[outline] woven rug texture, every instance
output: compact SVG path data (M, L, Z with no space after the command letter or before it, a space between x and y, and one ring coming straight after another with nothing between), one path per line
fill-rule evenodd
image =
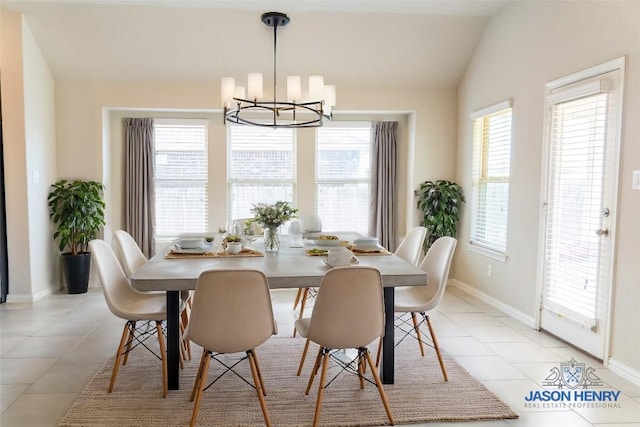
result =
M192 361L185 361L185 369L180 371L180 390L170 390L167 398L162 398L161 368L159 360L141 347L133 351L126 366L121 366L113 393L107 393L114 358L108 360L86 387L60 423L60 427L135 426L180 426L189 424L194 404L189 401L202 350L192 344ZM444 358L450 381L444 382L435 353L431 348L422 358L414 340L406 340L396 349L395 384L384 385L396 424L408 424L441 421L463 421L505 419L519 417L510 408L448 356ZM312 425L318 389L319 374L307 397L304 392L318 347L312 343L301 377L295 375L304 343L302 338L273 337L256 349L267 392L265 399L273 426L305 426ZM328 375L328 381L341 372L325 391L320 422L321 426L378 426L389 424L376 387L368 382L361 391L357 376L344 372L333 363ZM198 426L262 426L264 421L255 390L231 373L227 373L204 392L198 418ZM223 368L218 362L212 360L207 384L219 375ZM244 360L235 368L252 383L248 361ZM229 364L245 354L222 355ZM369 346L374 360L376 344ZM371 379L370 370L366 376Z

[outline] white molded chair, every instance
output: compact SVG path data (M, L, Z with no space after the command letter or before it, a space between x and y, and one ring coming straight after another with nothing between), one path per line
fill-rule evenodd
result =
M334 267L326 273L320 285L311 317L297 320L296 326L301 336L307 338L302 359L303 361L310 341L317 343L320 347L305 393L308 395L315 376L322 365L314 422L315 427L319 422L330 355L333 350L352 348L358 349L358 355L350 365L357 361L357 374L360 380L360 389L364 388L366 365L368 363L387 415L391 425L395 424L384 389L366 346L384 334L384 309L381 273L375 268L363 266Z
M414 265L418 265L418 262L422 253L424 241L426 236L427 230L424 226L418 226L411 229L394 253L395 255L399 256Z
M111 312L116 316L126 321L117 351L108 392L112 393L121 362L125 365L132 349L146 340L153 333L153 329L146 328L135 328L138 321L155 322L155 330L159 344L159 357L161 361L163 381L163 397L167 397L167 373L166 350L162 322L166 320L166 297L161 294L146 294L133 289L129 284L127 277L121 267L115 254L107 243L102 240L91 240L89 246L107 304Z
M255 387L266 425L270 427L270 421L264 398L266 393L255 349L272 335L277 334L277 328L273 314L267 278L260 270L210 270L202 273L197 281L190 321L187 330L187 338L204 348L190 401L195 401L191 422L191 426L195 425L206 381L211 359L216 359L217 354L245 352L250 365ZM222 375L231 370L228 368Z
M148 260L141 250L136 242L130 234L123 230L118 230L114 232L115 239L115 243L118 250L122 266L127 277L129 277L134 274L137 270L145 264Z
M424 347L419 327L424 323L427 323L432 343L437 355L445 381L448 381L446 370L434 329L427 312L436 308L443 298L449 275L450 267L457 242L455 238L445 236L436 240L429 249L419 268L427 273L427 286L395 287L395 297L394 312L401 315L409 313L414 325L408 330L403 330L406 334L400 341L413 332L419 343L421 355L424 356ZM379 365L382 343L380 339L377 356L376 365ZM408 322L396 318L402 323L395 328L399 328ZM418 323L416 313L420 313L422 320Z
M127 277L132 275L148 261L148 260L132 236L127 232L123 230L118 230L114 232L115 240L115 246L117 247L122 267ZM188 323L189 315L189 309L191 304L190 291L186 290L181 292L181 298L185 305L181 313L181 330L183 333ZM189 341L183 340L182 348L183 352L182 357L191 360L191 351ZM158 291L159 294L166 295L164 291Z

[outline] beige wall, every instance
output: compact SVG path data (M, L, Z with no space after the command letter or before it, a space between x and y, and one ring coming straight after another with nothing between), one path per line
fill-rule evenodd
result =
M636 338L640 315L637 306L640 299L640 259L638 255L640 243L640 191L631 190L632 169L640 169L640 123L637 119L640 113L640 2L514 2L491 20L476 51L458 91L458 145L457 178L465 189L471 186L471 112L506 99L513 99L513 131L508 236L508 261L503 263L469 251L465 244L469 239L469 218L465 210L460 230L460 239L453 272L455 278L507 306L533 322L536 314L536 284L541 184L545 82L627 55L627 60L618 215L617 243L612 307L611 362L630 369L640 376L640 343ZM493 277L487 277L487 264L493 265Z
M1 56L0 60L2 92L5 171L8 228L7 233L9 265L10 301L28 301L50 293L60 287L57 252L53 244L48 212L47 197L50 185L56 177L54 87L54 81L28 27L19 14L3 11L1 15Z

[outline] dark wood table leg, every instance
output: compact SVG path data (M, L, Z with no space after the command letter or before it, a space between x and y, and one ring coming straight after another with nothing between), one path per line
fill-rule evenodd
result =
M179 368L180 346L180 332L179 328L180 314L180 291L166 291L167 299L167 358L168 390L179 390Z
M381 380L383 384L394 384L394 355L395 351L394 340L394 299L395 295L393 287L385 287L384 290L385 326L385 334L383 339L383 343L381 367Z

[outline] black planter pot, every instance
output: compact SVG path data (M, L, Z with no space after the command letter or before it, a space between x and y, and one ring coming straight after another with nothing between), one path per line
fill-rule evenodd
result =
M63 272L67 288L69 294L78 294L87 292L89 279L90 270L91 252L85 252L74 255L67 253L62 254L62 262Z

